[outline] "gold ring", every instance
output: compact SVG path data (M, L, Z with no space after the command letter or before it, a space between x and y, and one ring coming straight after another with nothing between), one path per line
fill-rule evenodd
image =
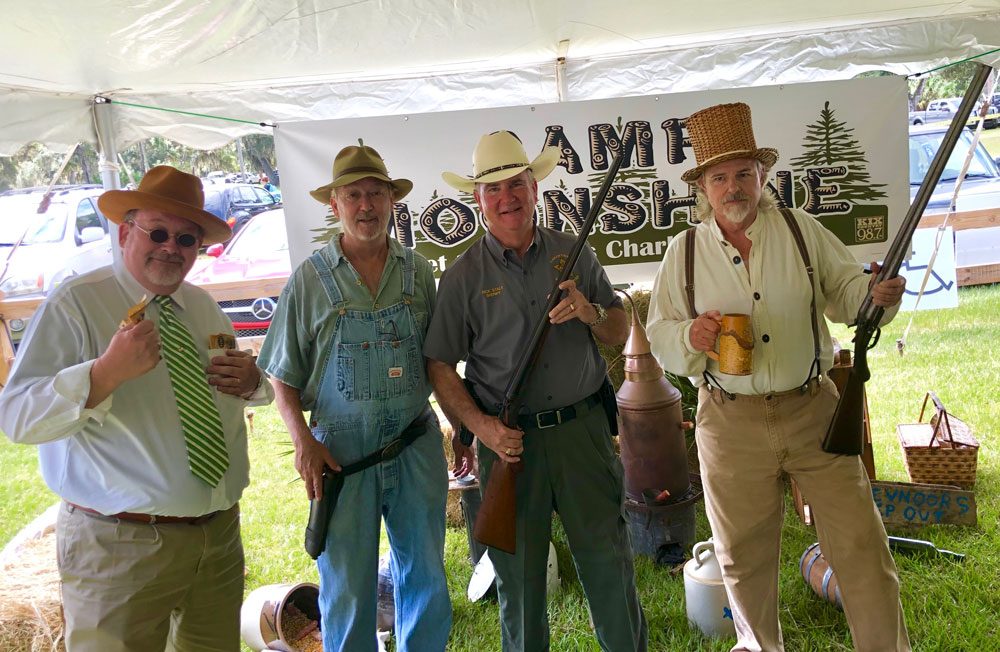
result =
M571 311L575 311L575 304L571 303L570 305Z
M506 448L505 451L506 455L511 456L513 452L511 448Z

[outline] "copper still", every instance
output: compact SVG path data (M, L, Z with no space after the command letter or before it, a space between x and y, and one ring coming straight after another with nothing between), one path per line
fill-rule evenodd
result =
M631 500L648 505L665 505L682 499L691 489L684 430L691 425L684 423L681 405L681 393L665 378L663 370L651 354L650 344L631 298L627 293L619 291L632 305L632 319L631 332L624 348L624 380L616 395L620 414L620 444L626 494Z

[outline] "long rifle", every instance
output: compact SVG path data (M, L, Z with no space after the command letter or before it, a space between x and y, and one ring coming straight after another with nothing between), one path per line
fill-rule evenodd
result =
M585 220L579 231L561 274L548 298L547 304L535 326L528 344L506 387L499 415L502 422L509 428L516 429L518 413L521 404L520 395L522 387L530 376L544 343L550 327L549 314L561 299L561 291L558 286L570 277L586 242L595 221L601 210L622 163L623 155L619 154L612 162ZM511 464L499 458L493 464L473 530L474 538L481 543L514 555L516 547L516 475L521 469L522 463Z
M854 350L854 362L841 392L837 407L823 442L823 450L832 453L854 455L862 454L864 443L863 389L871 374L867 360L867 351L878 343L880 332L879 323L884 314L884 308L874 305L870 291L862 303L855 321ZM978 63L977 69L957 111L893 241L881 267L874 279L873 285L896 276L910 248L911 239L936 185L967 121L977 98L982 92L992 68Z

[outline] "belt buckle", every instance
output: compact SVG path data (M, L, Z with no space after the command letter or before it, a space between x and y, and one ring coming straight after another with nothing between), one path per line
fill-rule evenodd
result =
M405 446L404 442L401 438L397 438L386 445L380 452L380 460L383 461L391 459L399 455Z
M538 429L546 429L562 424L562 415L561 410L550 410L548 411L536 413L535 418L536 425ZM555 420L553 423L543 424L542 419L543 417L551 414L555 415Z

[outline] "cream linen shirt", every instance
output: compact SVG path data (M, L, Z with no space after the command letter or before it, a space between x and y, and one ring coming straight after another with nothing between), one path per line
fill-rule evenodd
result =
M213 489L190 473L184 440L165 360L144 375L121 384L105 401L91 409L84 408L90 389L90 369L95 359L105 351L127 310L147 293L119 263L64 282L47 299L33 316L6 387L0 393L0 428L13 442L39 445L41 471L47 485L63 499L107 514L130 512L178 516L197 516L233 506L248 483L248 456L243 410L247 404L267 404L274 397L269 383L264 381L249 401L212 390L221 417L230 464L218 486ZM191 331L204 366L208 366L208 334L233 332L231 323L211 297L200 288L184 283L173 295L175 312ZM157 321L159 309L154 303L146 308L146 318Z
M696 226L694 284L695 308L698 315L710 311L751 314L754 339L752 375L734 376L720 373L718 363L691 347L689 336L691 325L685 289L685 237L674 237L655 276L646 327L653 354L666 371L689 377L697 387L705 384L702 373L707 369L727 391L739 394L756 395L788 390L800 386L807 378L815 355L809 307L811 298L807 274L788 225L777 210L761 211L746 233L752 244L749 261L742 261L735 247L728 243L713 218ZM791 211L800 227L815 273L820 346L820 368L825 373L832 365L832 342L824 315L833 322L852 323L867 293L870 280L841 241L806 212L795 210ZM898 310L898 305L886 309L882 324L889 322Z

